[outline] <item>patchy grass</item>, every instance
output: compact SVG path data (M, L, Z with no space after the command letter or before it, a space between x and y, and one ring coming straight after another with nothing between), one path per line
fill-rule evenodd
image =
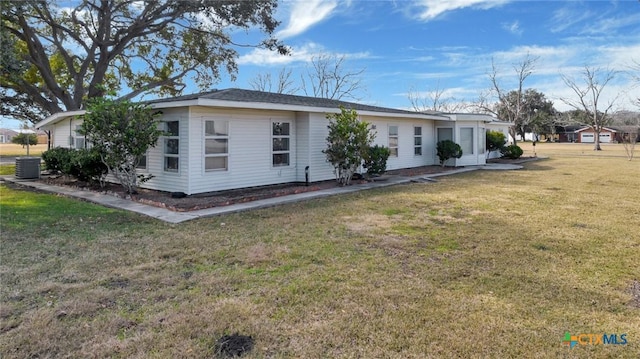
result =
M640 327L638 302L640 203L638 162L599 153L571 154L538 143L537 153L552 158L526 164L526 170L510 172L481 171L441 178L438 183L406 185L173 225L65 198L0 187L2 241L0 247L0 350L5 358L42 357L215 357L218 338L236 333L251 336L256 343L247 358L279 357L435 357L606 357L637 358L640 354ZM628 344L566 347L561 342L565 333L627 333Z
M27 156L27 148L20 145L15 144L11 143L0 143L0 156ZM47 144L38 144L33 146L30 146L29 151L29 156L38 156L47 149Z
M15 173L15 168L16 168L15 164L4 164L0 165L0 175L14 175Z

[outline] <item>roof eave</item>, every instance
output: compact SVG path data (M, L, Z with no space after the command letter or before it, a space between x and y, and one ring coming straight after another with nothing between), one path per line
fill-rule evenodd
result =
M70 111L60 112L56 113L37 123L35 125L36 128L39 129L46 126L54 124L67 118L77 116L84 115L86 112L86 110L76 110L74 111Z
M151 106L156 109L195 106L226 108L236 108L260 110L289 111L304 112L327 113L340 113L339 108L329 107L322 107L263 102L248 102L199 98L182 101L172 101L155 103ZM437 115L430 115L419 113L402 113L375 111L357 110L359 115L381 117L404 118L426 119L451 121L450 117Z

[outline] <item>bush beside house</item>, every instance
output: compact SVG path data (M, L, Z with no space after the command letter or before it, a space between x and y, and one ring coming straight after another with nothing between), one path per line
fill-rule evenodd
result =
M463 153L460 145L450 140L444 140L438 142L436 146L437 154L440 161L441 166L444 167L447 160L454 158L458 158L462 157Z

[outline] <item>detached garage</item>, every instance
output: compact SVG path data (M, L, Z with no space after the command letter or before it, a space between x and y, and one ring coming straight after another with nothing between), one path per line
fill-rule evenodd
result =
M596 134L592 127L585 127L575 131L577 140L576 142L583 143L594 143ZM603 127L600 133L599 138L600 143L613 143L616 136L617 131L611 128Z

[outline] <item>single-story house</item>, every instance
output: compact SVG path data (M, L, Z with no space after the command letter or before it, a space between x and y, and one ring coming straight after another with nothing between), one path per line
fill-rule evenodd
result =
M577 130L589 128L583 125L569 125L565 126L556 126L557 142L576 142L578 137L576 133Z
M450 160L448 164L454 166L485 165L485 134L487 129L507 131L509 124L481 114L418 113L409 111L334 100L239 89L227 89L146 102L153 108L161 111L161 124L166 133L155 148L149 149L140 171L155 176L140 187L172 192L182 192L188 195L223 190L285 183L328 180L335 178L331 164L327 162L322 150L327 146L328 125L327 114L340 112L340 106L357 111L360 118L369 123L376 134L375 143L389 147L392 153L387 163L388 170L439 164L436 154L436 141L450 139L460 144L464 154L460 159ZM88 145L77 131L81 124L84 110L56 113L35 126L52 132L52 147L82 148Z
M575 133L576 133L575 142L582 143L594 143L596 134L593 128L587 126L576 130ZM603 127L599 135L599 143L611 143L615 142L617 130L607 127Z

